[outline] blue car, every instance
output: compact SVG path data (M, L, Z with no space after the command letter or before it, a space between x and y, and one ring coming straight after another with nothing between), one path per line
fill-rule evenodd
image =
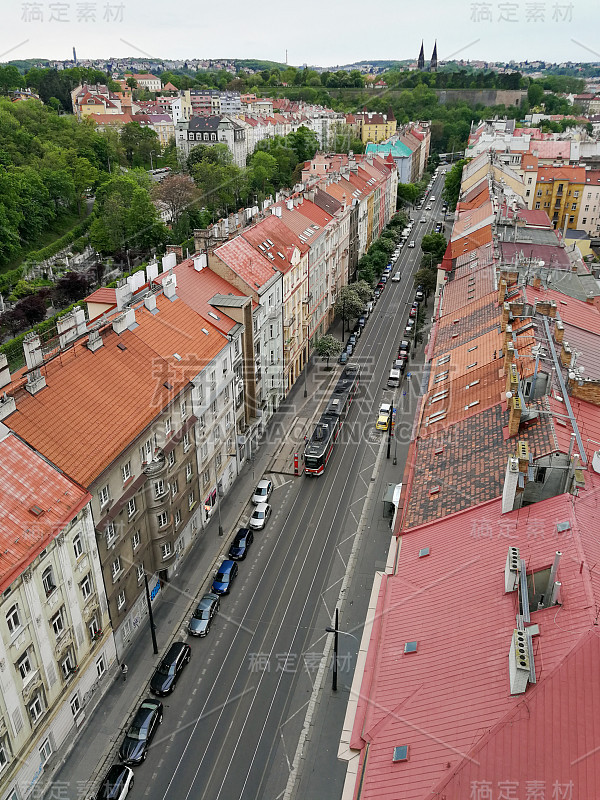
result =
M211 592L218 595L224 595L229 593L232 584L238 572L238 566L236 562L232 560L224 560L215 576L211 589Z

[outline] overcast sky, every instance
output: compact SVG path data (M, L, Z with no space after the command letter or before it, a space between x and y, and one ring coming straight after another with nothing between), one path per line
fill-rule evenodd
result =
M262 3L233 0L211 3L201 0L180 0L170 3L163 0L0 0L0 22L3 32L0 61L28 58L71 59L74 45L79 59L130 56L161 58L258 58L284 62L288 49L288 64L330 66L361 60L416 58L423 38L427 60L437 37L439 59L503 60L600 61L597 0L427 0L420 2L385 0L372 4L359 0L308 0Z

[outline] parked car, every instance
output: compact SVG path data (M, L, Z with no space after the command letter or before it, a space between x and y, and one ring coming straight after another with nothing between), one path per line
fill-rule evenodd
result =
M255 530L260 530L264 528L272 512L271 506L267 503L261 503L255 507L249 521L249 527Z
M348 357L352 356L354 347L353 345L349 343L349 344L346 345L346 351L345 351Z
M418 302L422 302L424 299L424 294L421 290L417 290L416 294L415 295L415 300Z
M399 350L399 356L397 357L401 357L404 352L407 359L410 351L410 341L406 340L402 340L400 343Z
M240 528L232 542L230 547L228 557L233 560L244 560L254 539L252 530L248 528Z
M414 306L410 308L409 315L409 319L414 319L417 315L417 310Z
M159 665L152 678L150 684L151 693L161 696L169 695L173 690L185 665L190 662L191 654L191 647L184 642L178 641L172 644L160 665Z
M406 322L406 325L407 329L412 329L415 324L415 319L410 317L409 317Z
M427 220L425 218L421 218L420 221L421 224L425 224Z
M385 287L385 284L381 281L377 284L376 290L377 292L378 290L380 294L382 293Z
M414 248L415 246L415 241L413 240L412 239L409 243L408 247L410 248Z
M346 364L348 360L348 353L344 350L340 355L337 361L341 364Z
M430 201L433 202L436 200L435 196L432 195L430 198Z
M204 595L199 602L188 624L188 633L194 636L202 637L207 635L210 629L210 625L213 618L219 609L220 601L219 597L216 593L209 592Z
M392 264L391 263L387 265L383 272L384 275L389 275L391 272L392 268Z
M362 329L358 323L357 323L353 330L352 334L356 339L360 338L361 332L362 334Z
M358 321L358 325L360 329L364 328L364 327L366 323L366 317L362 316L363 317L360 317Z
M238 566L235 561L228 559L222 562L214 578L210 591L217 595L223 595L228 594L235 579L238 573Z
M96 800L123 800L134 785L134 775L132 770L127 766L120 764L114 764L110 768L107 774L103 780L96 796Z
M432 206L431 205L427 205L425 208L426 211L428 211L432 210Z
M267 479L262 479L257 485L252 497L252 502L255 506L260 503L268 502L273 489L273 485L271 481Z
M385 274L381 276L380 281L381 282L385 285L387 282L387 274L386 276Z
M374 292L374 299L377 300L381 295L381 291L378 286Z
M404 358L398 358L394 361L393 368L394 368L400 371L400 373L403 373L405 369L407 361L407 358L403 357Z
M387 431L389 423L389 412L382 414L380 411L376 424L376 430L383 431Z
M161 702L153 698L147 698L140 705L129 727L119 750L119 757L122 762L128 765L135 765L145 761L151 741L163 718L163 706Z

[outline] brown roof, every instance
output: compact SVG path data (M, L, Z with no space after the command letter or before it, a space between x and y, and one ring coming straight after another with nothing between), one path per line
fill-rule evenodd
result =
M478 299L468 303L455 313L444 317L439 321L436 333L436 353L455 348L477 337L499 325L500 318L497 303L497 293L493 292Z

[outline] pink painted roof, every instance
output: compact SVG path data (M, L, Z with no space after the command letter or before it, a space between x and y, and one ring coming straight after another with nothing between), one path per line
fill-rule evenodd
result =
M494 212L492 204L489 200L479 207L459 213L458 218L454 224L451 236L451 241L454 242L462 237L482 228L490 224L494 217Z
M351 747L360 751L361 800L442 800L469 800L472 780L488 780L494 785L493 794L475 796L500 799L499 781L521 780L521 793L504 796L524 800L524 780L576 782L578 798L595 797L600 780L600 754L597 721L600 717L600 685L597 679L600 640L596 633L597 608L600 601L600 576L594 567L600 560L600 547L595 522L600 512L600 496L591 491L574 500L571 495L561 495L502 516L500 500L494 500L430 524L414 528L402 536L396 574L383 577L375 614L374 625L352 730ZM533 640L537 684L529 685L524 695L510 696L507 657L518 611L516 592L504 593L504 567L509 546L518 546L530 572L550 567L557 549L563 553L557 575L562 584L561 605L531 613L531 623L539 625L539 634ZM409 746L409 760L395 764L392 760L394 746ZM416 640L417 652L404 654L404 644ZM568 522L567 531L557 533L558 522ZM429 556L419 557L419 549L429 547ZM560 735L551 735L553 723L559 726Z
M242 232L242 236L253 246L256 252L262 253L260 246L264 247L266 253L270 253L273 257L271 264L285 274L292 266L291 258L296 247L303 256L309 249L307 244L303 244L297 236L275 216L271 216ZM270 240L274 244L270 245L266 240Z
M12 433L0 439L0 513L2 520L0 531L0 593L5 590L39 554L91 498L87 492L50 464Z
M539 159L547 159L562 158L568 160L570 157L570 152L571 148L570 141L537 141L531 141L529 149L531 153L537 155ZM547 169L542 166L540 170ZM575 177L571 180L577 180ZM538 178L539 181L539 173Z

